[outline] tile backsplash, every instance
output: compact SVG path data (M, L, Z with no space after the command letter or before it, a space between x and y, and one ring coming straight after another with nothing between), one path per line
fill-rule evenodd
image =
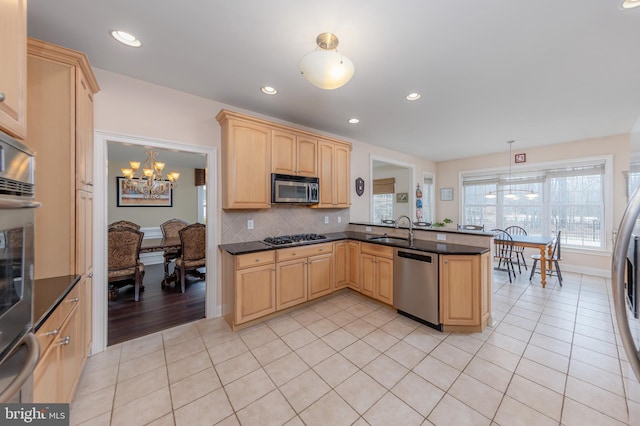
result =
M274 236L304 233L315 233L319 234L344 231L349 223L349 209L319 209L297 206L276 205L269 209L259 210L222 210L222 231L221 240L223 244L260 240L270 236ZM248 229L248 220L253 220L254 229ZM329 221L325 225L325 218Z

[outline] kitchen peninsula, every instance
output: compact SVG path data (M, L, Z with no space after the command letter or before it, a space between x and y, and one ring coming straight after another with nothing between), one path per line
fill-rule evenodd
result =
M412 245L406 239L406 229L391 226L367 224L350 224L345 231L325 234L325 238L294 243L288 246L275 246L262 241L253 241L220 245L222 256L222 312L228 323L234 328L244 327L312 301L347 287L393 307L393 285L394 249L403 248L438 255L439 321L445 331L481 331L490 322L492 281L491 250L492 234L468 231L446 230L446 240L442 240L441 229L414 229L416 236Z

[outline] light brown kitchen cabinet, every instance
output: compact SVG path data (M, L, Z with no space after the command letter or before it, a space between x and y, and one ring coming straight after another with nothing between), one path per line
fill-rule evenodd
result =
M289 248L277 250L277 286L276 290L277 298L280 302L279 310L288 307L329 294L334 291L333 247L332 243L325 243Z
M90 248L93 242L84 240L93 234L84 235L77 225L80 213L78 207L80 201L75 198L80 194L76 189L91 193L93 178L93 105L92 96L99 88L85 54L30 38L27 42L28 132L29 146L37 152L36 183L36 198L44 205L35 211L35 254L37 261L35 265L35 278L40 279L79 273L86 277L87 267L78 267L87 259L87 253L76 246ZM85 214L92 218L92 211Z
M487 323L490 317L491 303L490 285L491 263L489 253L481 255L443 255L439 256L440 301L440 320L446 331L481 331Z
M78 283L60 303L43 325L36 332L36 336L39 342L42 355L34 372L34 403L71 403L83 366L83 352L82 324L78 315L86 301L79 297L84 292Z
M234 256L223 250L222 257L222 271L223 277L222 298L223 302L222 309L223 316L232 327L275 312L276 308L275 256L273 251L265 251Z
M305 176L312 177L317 177L317 139L287 131L276 129L271 132L271 173Z
M78 316L82 325L82 332L83 362L90 350L92 341L92 317L93 313L92 309L93 291L93 229L94 193L78 190L76 194L76 203L77 201L76 214L77 219L76 228L77 241L76 248L76 273L81 276L81 280L79 284L81 300L85 300L87 302L80 305Z
M340 241L334 243L335 284L335 290L346 287L359 291L359 283L358 283L360 256L359 247L359 243L354 241Z
M223 110L216 117L222 127L222 159L221 163L222 189L222 209L259 209L270 208L270 184L271 130L268 126L245 119L241 115Z
M322 208L346 208L350 207L350 188L349 184L350 178L350 145L337 142L324 140L320 139L318 143L318 173L320 190L319 203L313 207Z
M390 305L393 305L393 247L366 243L360 243L360 249L361 253L360 257L361 261L360 276L360 292Z
M26 53L27 27L27 0L2 0L0 4L0 65L0 114L0 130L20 139L25 139L27 135L27 124L26 120L27 112L27 57ZM27 140L26 145L31 146Z

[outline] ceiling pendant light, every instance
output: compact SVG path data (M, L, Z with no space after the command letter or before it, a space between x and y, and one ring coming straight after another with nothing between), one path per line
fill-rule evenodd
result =
M162 173L166 163L157 161L157 157L158 153L153 151L145 151L147 157L144 163L133 161L130 162L130 167L121 169L122 174L127 178L126 181L130 191L136 192L147 197L154 197L158 195L166 194L170 189L174 189L178 186L177 182L180 176L179 172L173 172L167 173L166 180Z
M350 59L338 52L336 48L339 42L336 35L329 33L323 33L317 36L316 41L319 48L314 51L307 54L302 58L299 64L300 72L311 84L322 89L329 90L337 89L347 83L352 77L355 71L354 66Z
M488 192L484 197L490 199L497 198L497 193L505 192L504 198L512 200L518 200L518 192L522 193L526 193L525 196L527 199L532 200L538 197L538 193L532 190L518 189L512 189L512 181L511 162L512 154L511 147L514 142L513 140L507 142L509 145L509 168L508 189L497 189L497 190Z

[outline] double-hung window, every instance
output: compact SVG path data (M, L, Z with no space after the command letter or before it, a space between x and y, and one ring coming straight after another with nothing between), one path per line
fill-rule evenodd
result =
M604 158L575 161L530 168L525 171L512 174L479 171L462 173L463 196L462 216L465 224L484 224L486 229L498 228L503 229L513 225L521 226L531 235L553 235L562 230L562 242L565 247L606 250L605 225L605 190L608 180L605 172L609 160Z
M384 220L390 220L394 218L394 204L395 182L395 178L388 178L384 179L377 179L373 181L373 197L372 201L373 211L373 223L380 223Z

